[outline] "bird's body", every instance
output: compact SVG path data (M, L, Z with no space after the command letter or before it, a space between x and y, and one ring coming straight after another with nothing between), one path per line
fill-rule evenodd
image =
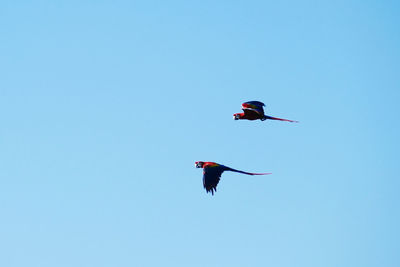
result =
M235 120L257 120L259 119L263 121L268 119L272 120L276 120L292 122L299 122L297 121L290 120L274 117L268 116L264 114L264 108L265 104L259 101L249 101L244 103L243 102L242 107L243 113L237 113L233 115Z
M251 173L238 170L229 167L213 162L205 162L199 161L194 163L197 168L203 168L203 185L207 192L211 192L212 194L213 195L219 182L221 176L224 171L229 171L236 172L248 175L266 175L271 173Z

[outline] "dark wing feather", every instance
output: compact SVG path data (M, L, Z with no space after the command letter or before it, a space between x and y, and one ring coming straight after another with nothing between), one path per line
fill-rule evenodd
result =
M257 101L249 101L242 104L242 109L246 115L253 116L257 114L263 116L264 116L264 111L263 107L266 105L264 103Z
M207 192L207 193L211 191L211 192L213 195L215 190L216 192L216 188L220 180L220 178L225 169L224 166L218 166L216 167L210 167L204 168L203 173L203 185Z
M256 119L260 118L264 116L262 111L244 108L243 109L244 113L246 117L247 118Z
M250 101L243 103L246 104L250 104L255 105L260 107L264 107L265 105L265 104L259 101Z

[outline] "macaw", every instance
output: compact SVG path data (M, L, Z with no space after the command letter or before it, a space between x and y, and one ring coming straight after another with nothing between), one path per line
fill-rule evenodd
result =
M257 101L250 101L242 104L242 109L245 113L237 113L232 116L234 116L234 120L244 120L242 119L251 120L255 120L259 119L262 121L269 119L274 120L286 121L291 122L299 122L297 121L290 120L286 119L283 119L269 116L265 116L263 106L264 108L265 104L261 102Z
M221 176L224 171L231 171L249 175L267 175L272 173L251 173L238 170L213 162L209 162L197 161L195 164L196 168L203 168L203 185L207 192L207 193L211 191L212 195L214 195L214 191L217 192L216 188L219 182Z

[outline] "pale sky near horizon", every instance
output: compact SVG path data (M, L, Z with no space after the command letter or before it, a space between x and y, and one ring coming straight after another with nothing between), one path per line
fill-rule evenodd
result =
M400 267L399 163L400 31L400 4L396 1L117 1L6 1L0 5L0 266L14 267L109 266L205 266L346 267ZM194 161L216 161L242 171L274 173L268 176L251 177L235 173L224 173L215 195L207 194L202 186L202 170L194 168ZM233 121L232 114L240 112L241 102L256 100L265 102L268 115L301 121L297 124L275 121Z

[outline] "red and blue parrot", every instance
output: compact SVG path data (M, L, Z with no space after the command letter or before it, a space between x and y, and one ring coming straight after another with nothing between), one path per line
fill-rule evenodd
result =
M273 117L265 115L263 107L265 106L265 104L259 101L250 101L242 104L242 107L243 113L237 113L232 116L234 116L234 120L255 120L259 119L262 121L269 119L272 120L276 120L292 122L299 122L297 121L291 120Z
M214 162L210 162L196 161L195 164L196 168L203 168L203 185L207 192L207 193L211 191L212 195L214 195L214 191L217 192L216 188L220 180L221 175L225 171L229 171L236 172L249 175L267 175L272 173L251 173L238 170L228 167Z

